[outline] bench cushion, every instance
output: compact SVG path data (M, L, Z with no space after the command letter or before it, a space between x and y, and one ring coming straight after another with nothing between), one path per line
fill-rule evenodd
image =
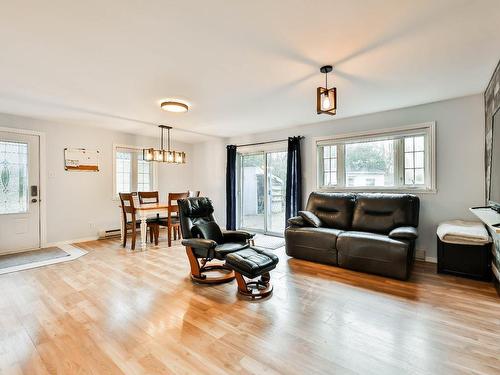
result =
M241 274L249 278L255 278L275 268L279 260L275 254L267 251L249 248L243 250L227 254L226 259L226 265Z

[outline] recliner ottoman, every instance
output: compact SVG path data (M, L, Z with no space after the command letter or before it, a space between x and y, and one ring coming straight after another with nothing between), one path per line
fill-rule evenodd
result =
M253 248L249 248L226 255L225 266L234 270L238 286L239 293L253 299L266 297L272 293L273 288L270 282L270 271L275 268L280 259L273 253L266 251ZM260 276L260 280L247 282L243 276L250 279L254 279Z

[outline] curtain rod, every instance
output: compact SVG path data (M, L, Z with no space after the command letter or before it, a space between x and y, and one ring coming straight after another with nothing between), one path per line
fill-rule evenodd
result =
M288 138L284 139L269 141L261 142L245 144L235 145L237 147L243 147L261 145L275 143L283 142L288 141ZM300 139L302 139L305 137L303 136L299 136Z

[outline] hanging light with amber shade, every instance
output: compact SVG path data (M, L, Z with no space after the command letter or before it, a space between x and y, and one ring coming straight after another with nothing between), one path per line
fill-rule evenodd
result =
M335 115L337 107L336 99L337 101L336 91L336 87L328 88L328 75L333 69L332 65L327 65L320 68L320 72L325 74L325 87L317 87L317 114L324 114Z

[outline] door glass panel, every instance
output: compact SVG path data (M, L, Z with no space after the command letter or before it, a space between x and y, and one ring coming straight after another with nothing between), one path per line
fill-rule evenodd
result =
M0 141L0 214L4 214L23 213L27 212L28 188L28 144L26 143L4 141Z
M241 160L241 221L240 226L244 228L253 229L263 231L265 230L265 199L265 164L264 153L258 154L242 155Z
M285 207L286 185L287 159L287 152L271 152L267 154L267 186L268 192L267 197L268 201L267 208L267 226L266 231L269 232L283 234L285 227Z

